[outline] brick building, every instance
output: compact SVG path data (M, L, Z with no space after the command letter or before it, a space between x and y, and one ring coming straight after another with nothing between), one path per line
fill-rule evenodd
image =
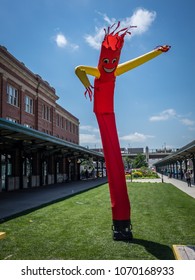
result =
M5 47L0 46L0 87L1 91L0 102L0 117L46 133L76 144L79 144L79 120L55 102L59 99L54 88L50 86L48 82L44 81L40 76L31 72L28 68L9 53Z
M89 151L79 145L79 120L57 103L58 98L54 88L50 86L48 82L43 80L40 76L30 71L23 63L19 61L4 47L0 45L0 191L5 190L6 191L55 183L60 181L69 180L75 180L79 178L79 174L78 163L82 157L95 157L96 160L103 159L103 156L97 153Z

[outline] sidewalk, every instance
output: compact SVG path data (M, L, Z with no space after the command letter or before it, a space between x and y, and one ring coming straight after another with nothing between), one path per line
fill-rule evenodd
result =
M40 187L20 190L9 192L0 192L0 223L5 221L30 212L40 208L75 195L97 187L103 184L107 183L107 177L102 178L92 179L72 182L66 183L56 184Z

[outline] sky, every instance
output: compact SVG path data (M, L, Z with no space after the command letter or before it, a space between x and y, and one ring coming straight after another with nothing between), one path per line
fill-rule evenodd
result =
M93 110L93 102L84 97L85 88L74 73L75 67L79 65L87 65L96 67L98 63L101 43L105 34L104 29L120 20L122 26L136 25L138 27L130 29L131 35L126 36L120 59L120 63L133 59L155 49L157 45L171 45L170 51L116 78L114 102L117 127L121 147L128 148L146 147L150 149L169 148L181 148L195 139L195 85L193 81L195 73L195 44L194 35L195 19L194 15L195 1L191 0L182 1L158 0L62 0L0 0L0 44L6 47L11 54L21 61L34 73L38 74L54 88L59 98L58 103L67 110L78 118L80 122L80 145L91 148L101 148L102 146L97 122ZM94 77L89 77L92 86L94 81Z

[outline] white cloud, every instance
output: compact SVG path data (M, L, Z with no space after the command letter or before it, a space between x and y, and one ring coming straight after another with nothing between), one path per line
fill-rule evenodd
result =
M161 112L157 115L155 115L149 118L149 120L153 122L158 121L165 121L171 119L171 118L176 117L176 111L173 109L168 109L166 110L165 110Z
M74 51L78 49L79 47L79 46L75 44L68 41L64 34L60 33L58 33L54 38L54 39L56 43L59 48L64 48L68 47L72 50Z
M93 134L80 134L80 143L82 144L95 143L96 141L96 136Z
M79 127L81 132L79 136L80 136L80 145L82 145L86 146L86 145L90 147L94 147L94 145L97 145L97 147L101 146L101 141L100 136L99 129L90 125L83 125Z
M195 125L195 121L191 120L187 118L183 118L182 120L181 118L181 123L187 126L194 126Z
M99 129L94 127L90 125L82 125L81 127L80 125L80 130L85 131L91 132L95 132L99 133Z
M131 36L127 36L127 39L131 39L130 38L135 35L140 35L148 30L154 20L155 20L156 16L156 12L154 11L149 11L145 9L141 8L140 8L135 11L131 17L128 17L120 20L120 25L121 29L125 27L133 26L137 26L137 28L134 28ZM102 27L95 27L95 34L93 35L88 34L84 36L84 37L86 41L91 47L95 49L99 49L100 47L105 34L104 30L105 26L100 26ZM110 26L113 24L118 22L118 19L112 18L110 18L105 14L98 13L103 17L103 20Z
M98 147L102 146L99 129L90 125L83 125L79 127L81 132L80 135L80 144L85 146L94 147L94 145ZM119 140L122 141L130 141L136 143L142 143L149 139L154 138L154 136L150 135L146 135L141 133L135 132L135 133L119 137Z
M150 117L149 119L151 122L166 121L174 118L174 119L178 121L182 124L186 126L187 126L190 131L194 131L195 129L195 120L192 120L176 113L177 112L173 109L168 109L166 110L165 110L156 115Z
M73 51L77 50L79 47L78 45L74 44L71 43L70 46Z
M101 138L99 133L95 133L97 131L94 131L94 133L91 131L93 133L80 133L80 145L84 146L93 147L98 147L102 146ZM154 138L154 136L141 134L142 133L135 132L135 133L120 137L119 138L120 141L130 141L136 143L143 143L147 140L151 138ZM91 126L86 126L86 128L89 127Z
M195 131L195 126L193 127L189 127L190 132L191 131Z
M96 26L96 30L95 35L91 36L93 35L87 35L84 37L86 41L89 45L90 46L93 48L98 50L100 48L102 40L103 40L105 33L103 28L99 28L99 30Z
M189 131L195 131L195 121L187 118L181 118L180 121L182 124L188 127Z
M120 140L128 141L137 142L144 142L148 139L150 138L154 138L154 136L141 134L142 133L135 132L135 133L120 137Z
M141 9L137 9L132 16L132 17L126 19L126 21L125 23L127 27L129 24L133 26L137 26L137 28L133 31L133 35L139 35L146 32L149 28L154 20L155 20L156 16L156 12L154 11L149 11L145 9L139 8Z
M56 35L55 40L56 43L58 47L63 48L66 46L67 46L68 42L65 36L61 33L60 33Z
M97 135L93 134L82 134L82 133L79 135L80 139L80 145L87 145L89 146L98 144L96 145L100 146L101 142L101 140Z

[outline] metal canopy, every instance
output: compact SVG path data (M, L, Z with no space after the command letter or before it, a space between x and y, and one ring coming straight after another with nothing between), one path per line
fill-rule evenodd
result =
M50 154L58 153L63 154L67 156L86 158L92 157L97 160L104 161L104 154L90 150L84 147L78 145L47 134L30 128L25 127L22 125L11 122L4 119L0 117L0 153L5 152L4 153L12 151L19 147L27 153L31 153L36 152L40 150L44 152L48 152Z
M182 161L186 159L194 159L195 155L195 140L194 140L174 153L155 163L154 165L157 166L162 166L167 164L174 163L178 161Z

